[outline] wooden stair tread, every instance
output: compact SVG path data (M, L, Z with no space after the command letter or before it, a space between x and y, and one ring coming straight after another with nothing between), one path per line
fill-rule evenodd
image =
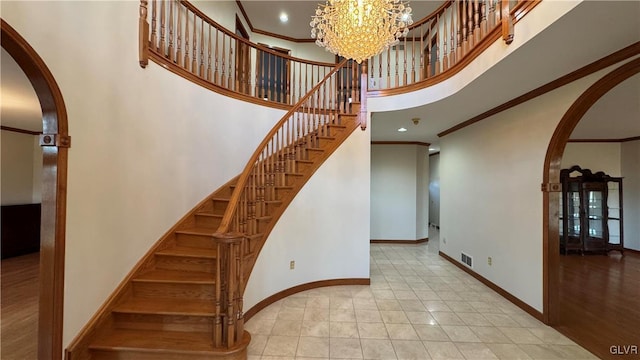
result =
M225 202L229 202L230 200L230 198L214 197L212 197L211 200L216 201Z
M174 247L162 250L156 252L157 255L174 256L188 257L199 258L205 258L216 259L216 249L198 248L176 246Z
M201 216L213 217L217 218L221 218L224 216L221 214L215 214L211 212L206 212L200 211L202 212L197 212L196 215ZM181 231L176 231L179 232Z
M214 275L210 273L193 271L168 270L164 269L155 269L139 275L132 280L135 282L154 282L163 283L170 282L181 283L204 284L214 284Z
M187 299L140 298L132 297L114 308L113 311L117 313L127 313L146 314L167 315L190 316L215 316L215 305L213 300Z
M197 235L202 235L211 236L216 232L214 229L203 227L192 227L188 228L176 231L178 233ZM222 217L222 215L211 215L214 216L218 216Z
M97 339L90 345L90 349L95 350L109 350L111 351L134 350L156 352L173 351L180 352L211 352L215 351L210 334L202 332L159 331L124 329L118 329Z

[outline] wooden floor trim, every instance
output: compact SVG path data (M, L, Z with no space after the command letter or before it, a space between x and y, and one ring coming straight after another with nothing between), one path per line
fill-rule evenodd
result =
M342 279L335 279L315 281L299 285L283 290L268 297L261 301L245 312L244 317L245 321L247 321L261 310L278 301L291 295L304 291L323 287L345 285L370 285L370 278L344 278Z
M624 248L625 253L626 252L630 252L635 254L640 255L640 250L632 249L628 248Z
M439 250L439 255L456 266L472 276L476 279L496 292L535 318L542 322L543 320L543 314L505 290L489 280L458 262L449 256Z
M372 244L420 244L428 242L428 238L422 238L424 239L410 240L403 240L381 239L371 239L370 242Z

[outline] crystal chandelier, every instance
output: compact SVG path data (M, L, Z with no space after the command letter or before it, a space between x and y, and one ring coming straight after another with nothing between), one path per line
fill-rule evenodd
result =
M412 10L407 1L401 0L327 0L325 5L320 4L310 24L312 38L316 38L316 44L337 55L360 62L380 53L388 47L399 42L398 38L408 34L408 28L413 22L411 15Z

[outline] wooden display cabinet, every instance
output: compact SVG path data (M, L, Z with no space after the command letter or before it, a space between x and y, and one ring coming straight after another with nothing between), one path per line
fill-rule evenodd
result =
M622 178L609 176L603 172L592 173L590 169L581 169L578 165L571 168L561 170L562 191L560 213L560 251L566 255L570 252L596 252L607 253L612 250L617 250L623 253L624 246L623 239L622 194Z

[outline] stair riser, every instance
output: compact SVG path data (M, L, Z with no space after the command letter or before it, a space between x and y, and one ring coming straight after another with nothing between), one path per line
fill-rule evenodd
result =
M295 168L295 172L302 173L306 172L309 168L310 169L313 165L309 163L297 162L296 161Z
M244 351L231 354L205 354L183 353L170 353L159 351L150 352L130 351L123 350L119 351L110 351L92 350L92 360L236 360L247 359L247 353L245 348Z
M271 188L273 189L266 188L268 189L266 190L270 192L270 196L266 197L269 199L274 200L279 200L281 199L292 190L286 189Z
M219 215L223 215L229 203L230 202L226 201L212 200L213 206L213 214Z
M196 220L196 227L203 228L207 228L216 229L220 226L221 218L219 217L215 217L196 214L195 218Z
M269 220L248 220L246 224L244 224L247 233L255 234L258 233L263 233L266 229L269 223Z
M215 292L214 285L212 284L196 284L174 283L140 282L135 280L133 283L133 293L135 297L146 298L179 299L204 299L213 301Z
M343 133L345 129L341 127L329 126L327 126L323 133L326 136L338 137Z
M332 139L320 138L315 140L319 143L319 147L321 147L321 148L330 144L334 141L336 141Z
M158 331L206 332L212 332L213 324L213 318L202 316L179 316L175 315L143 314L113 313L114 327L121 329L149 330Z
M324 154L324 151L319 149L311 148L306 150L307 155L307 159L310 160L314 161L319 158Z
M214 239L210 236L196 235L188 234L176 233L176 245L181 246L199 248L215 249L216 247Z
M174 256L165 256L156 254L156 268L160 269L173 270L193 271L208 272L213 273L215 270L215 259L197 258Z

